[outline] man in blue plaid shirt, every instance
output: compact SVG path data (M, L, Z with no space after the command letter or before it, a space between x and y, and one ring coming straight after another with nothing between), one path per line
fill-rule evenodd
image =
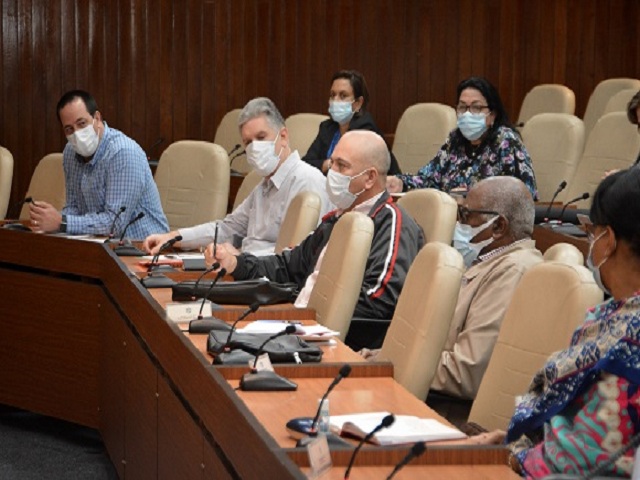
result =
M74 90L64 94L57 105L57 113L68 142L63 153L66 190L66 204L60 213L52 205L36 198L30 205L30 219L33 230L44 232L65 232L69 234L121 235L127 224L137 217L142 216L130 225L127 231L127 238L143 239L152 233L169 231L168 223L160 202L160 197L144 152L138 144L118 130L108 127L97 107L95 99L86 91Z

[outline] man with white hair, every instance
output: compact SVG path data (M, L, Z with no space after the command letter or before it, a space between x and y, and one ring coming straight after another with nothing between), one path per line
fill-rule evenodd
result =
M460 424L466 420L472 401L475 397L493 351L503 318L517 284L527 269L542 261L542 256L531 237L533 230L535 211L531 194L523 182L513 177L499 176L488 178L477 183L468 193L465 200L458 206L458 220L454 236L454 246L463 255L467 269L463 276L461 288L448 336L436 372L427 401L430 406L454 423Z
M325 178L319 170L302 161L297 151L291 149L288 133L283 117L270 99L259 97L248 102L241 112L239 118L239 127L248 162L263 179L237 208L222 220L182 229L165 234L154 234L145 239L143 246L150 253L155 255L162 244L180 234L183 240L175 245L184 248L204 247L215 240L217 227L217 240L257 255L273 254L282 221L290 203L299 192L312 191L318 194L321 200L321 215L327 213L331 207L325 189Z

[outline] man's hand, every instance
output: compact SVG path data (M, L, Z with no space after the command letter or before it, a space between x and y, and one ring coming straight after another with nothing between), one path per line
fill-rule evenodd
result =
M389 193L401 193L403 190L403 181L399 178L395 176L387 176L386 183L386 187Z
M227 243L217 245L215 253L214 252L214 244L212 243L205 249L205 263L209 269L216 261L220 263L220 268L225 268L228 274L232 273L235 269L237 265L237 259L234 253L238 251L233 246Z
M177 231L173 231L165 234L153 234L149 236L145 239L143 243L143 247L148 254L152 255L156 255L163 244L180 234Z
M366 348L364 348L357 352L357 353L365 359L371 361L376 361L381 349L373 349L373 350Z
M29 206L31 229L36 232L54 232L59 230L62 220L62 214L50 204L43 201L32 201Z

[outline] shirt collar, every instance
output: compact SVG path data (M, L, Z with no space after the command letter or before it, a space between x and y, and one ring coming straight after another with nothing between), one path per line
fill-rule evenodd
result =
M89 161L85 163L85 158L75 152L75 157L78 162L85 165L89 165L93 166L102 155L102 151L107 142L106 141L110 132L107 122L103 120L104 129L103 134L99 141L98 147Z
M490 260L495 257L500 255L506 251L510 250L517 247L518 245L530 240L529 238L525 238L518 240L507 245L502 246L488 252L479 256L478 258L480 262L485 262Z
M384 191L361 203L354 207L351 211L363 213L369 215L371 211L384 192ZM338 216L341 216L345 211L338 209L337 212Z
M280 165L275 172L268 181L279 190L280 188L287 178L291 173L295 167L297 162L300 161L300 157L298 151L294 149L290 154Z

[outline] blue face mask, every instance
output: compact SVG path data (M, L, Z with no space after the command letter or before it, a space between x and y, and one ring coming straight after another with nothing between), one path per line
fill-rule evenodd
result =
M482 113L474 114L468 111L463 114L458 116L457 125L460 131L465 138L470 141L474 141L480 138L485 133L488 128L486 122L486 115Z
M605 235L608 231L603 231L599 236L594 239L592 243L590 243L586 262L586 266L591 272L598 287L607 295L611 295L610 291L606 287L603 282L601 277L600 268L608 259L608 257L604 258L598 265L594 265L593 260L592 253L593 247L597 241Z
M352 105L353 101L330 101L328 112L329 112L332 119L336 122L342 125L348 123L349 123L355 112L352 109Z
M493 238L471 244L471 240L477 235L489 227L498 217L495 216L478 227L472 227L469 225L458 222L456 224L453 237L453 246L463 257L465 267L469 268L477 258L482 250L493 242Z

